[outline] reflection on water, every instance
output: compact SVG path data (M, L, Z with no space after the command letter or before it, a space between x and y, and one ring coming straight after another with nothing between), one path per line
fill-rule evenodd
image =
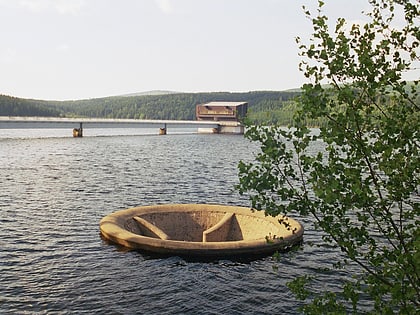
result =
M281 254L279 262L270 257L249 261L222 259L210 262L188 261L179 257L155 257L139 252L127 251L103 241L99 234L99 221L105 215L116 210L139 205L170 203L209 203L248 206L248 201L234 191L233 187L237 181L237 164L240 159L249 160L256 148L241 136L186 134L170 134L166 136L96 137L72 138L70 133L61 137L23 136L12 137L4 134L2 129L0 137L0 247L1 278L0 283L0 314L72 313L145 314L269 314L274 313L295 314L298 303L285 286L296 274L311 273L334 262L337 254L330 248L306 246L307 241L320 244L320 235L313 231L309 221L299 218L306 228L303 247L299 250ZM320 289L333 278L340 275L325 273L320 280Z

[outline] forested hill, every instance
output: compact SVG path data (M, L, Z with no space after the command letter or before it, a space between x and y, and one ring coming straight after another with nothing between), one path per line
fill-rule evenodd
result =
M36 116L49 117L62 116L62 112L60 108L56 107L53 102L44 101L40 100L35 100L18 98L4 95L0 95L0 116Z
M158 119L195 120L195 108L197 104L213 101L245 101L249 103L249 118L256 122L260 121L275 123L283 123L284 109L293 107L293 100L300 92L295 91L258 91L238 93L222 92L196 93L180 93L157 95L146 95L120 96L72 101L48 101L24 99L4 95L0 95L0 116L27 116L72 117L117 118L138 119Z

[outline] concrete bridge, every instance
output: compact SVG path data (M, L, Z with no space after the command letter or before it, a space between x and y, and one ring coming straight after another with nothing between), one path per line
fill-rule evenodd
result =
M112 119L90 118L68 118L46 117L22 117L0 116L0 129L56 129L67 128L72 130L74 137L83 137L83 128L152 128L156 127L158 132L162 135L166 134L168 128L197 127L199 132L216 133L223 133L242 134L244 130L243 125L235 121L219 121L173 120L150 120L128 119Z

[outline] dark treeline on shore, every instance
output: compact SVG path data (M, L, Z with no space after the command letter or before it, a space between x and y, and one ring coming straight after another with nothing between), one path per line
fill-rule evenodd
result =
M295 107L295 99L301 92L295 91L258 91L237 93L223 92L193 93L180 93L151 95L118 96L83 100L67 101L48 101L18 98L4 95L0 95L0 116L32 116L55 117L80 117L103 118L148 119L195 120L195 105L212 101L245 101L249 103L248 118L255 123L261 123L286 124L290 123Z

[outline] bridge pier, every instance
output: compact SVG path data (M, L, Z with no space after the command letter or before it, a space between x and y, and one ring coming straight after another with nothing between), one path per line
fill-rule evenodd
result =
M165 123L163 128L160 128L159 133L159 135L166 135L167 133L167 124Z
M244 126L240 124L235 125L229 124L223 124L225 123L219 121L219 125L218 128L198 128L198 133L202 133L221 134L240 134L238 135L244 134Z
M219 127L219 130L218 130L220 134L244 134L244 126L242 125L233 126L225 125L221 124Z
M83 127L81 122L79 128L74 128L73 131L73 137L83 137Z

